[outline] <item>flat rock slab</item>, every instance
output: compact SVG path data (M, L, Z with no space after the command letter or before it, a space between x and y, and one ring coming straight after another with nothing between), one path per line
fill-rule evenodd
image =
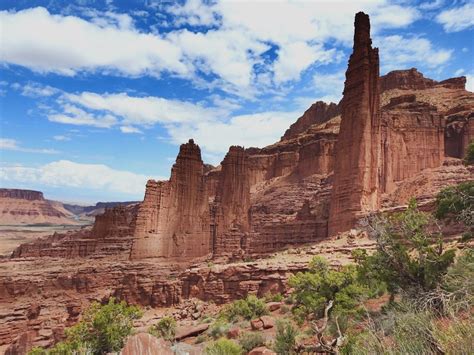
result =
M127 342L122 350L120 354L125 355L174 355L174 353L171 349L169 344L163 340L146 333L139 333L129 338Z
M209 324L208 323L204 323L194 326L183 326L178 328L176 332L175 339L176 340L178 341L187 338L187 337L196 336L202 333L208 329L209 328Z

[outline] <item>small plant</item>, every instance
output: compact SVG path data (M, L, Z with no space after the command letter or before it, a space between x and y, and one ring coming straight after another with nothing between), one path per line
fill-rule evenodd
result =
M208 340L208 336L205 334L201 334L199 335L198 335L195 341L196 344L199 344L204 342Z
M465 157L464 158L464 164L467 165L473 165L474 163L474 141L471 141L469 145L468 146Z
M239 342L239 343L243 349L247 352L248 352L257 347L261 346L265 344L265 340L261 333L255 332L246 332L240 337Z
M284 298L280 293L273 294L269 292L265 294L264 298L266 302L282 302Z
M293 326L288 320L278 320L277 323L277 330L275 339L274 348L275 352L280 355L286 355L295 354L294 350L296 343L297 330Z
M268 310L264 301L265 300L260 299L253 295L250 295L245 299L235 301L226 307L223 311L223 315L230 321L235 321L240 318L244 319L249 320L259 317L263 315L268 314Z
M211 325L209 329L208 333L212 338L217 339L226 335L229 330L231 326L226 320L223 319L219 319Z
M169 316L164 316L166 317L161 318L159 322L151 327L150 326L149 333L152 335L170 341L174 340L176 332L176 323L175 319Z
M243 350L241 346L237 344L233 341L225 338L220 338L220 339L209 344L204 350L204 354L209 355L243 355Z
M127 337L132 334L133 328L133 320L141 317L142 313L138 307L128 305L124 302L116 302L115 298L110 298L108 303L103 305L97 302L92 303L89 308L85 311L80 322L65 331L66 339L62 342L56 344L52 349L46 350L39 348L34 348L30 353L35 355L44 354L100 354L120 351L122 348Z

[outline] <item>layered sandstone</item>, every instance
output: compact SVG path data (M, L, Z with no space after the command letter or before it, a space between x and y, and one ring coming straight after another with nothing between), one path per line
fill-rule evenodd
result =
M305 131L312 125L316 124L320 124L326 122L330 119L340 114L340 106L332 102L328 104L322 101L318 101L311 105L309 109L306 110L302 116L298 118L296 122L291 125L282 138L282 140L286 140L297 137L297 136Z
M33 242L22 244L12 252L12 258L35 257L53 257L72 258L79 257L83 258L92 256L99 257L122 254L128 256L130 251L138 205L132 205L128 206L120 206L106 209L103 215L97 215L93 227L85 227L76 231L70 231L66 233L56 233L52 236L40 238Z
M23 224L77 224L72 214L63 207L61 203L44 199L43 193L39 191L15 189L0 189L0 224L14 225Z
M232 254L238 253L245 249L245 243L250 224L249 218L250 196L250 186L249 169L246 152L243 147L236 146L232 146L222 162L221 174L216 191L215 202L212 208L213 212L212 239L212 250L215 255Z
M211 251L210 224L210 216L208 196L204 176L205 172L200 150L193 140L189 140L189 142L182 145L168 181L148 181L144 200L138 211L131 254L132 259L151 257L181 257L186 258L207 256Z
M373 210L379 207L379 189L380 145L380 131L381 127L379 107L379 64L378 49L371 46L369 16L361 12L356 15L353 53L350 58L341 105L341 113L342 119L336 149L333 182L329 220L329 235L347 230L353 226L358 213Z
M445 154L444 139L445 129L445 121L443 116L438 112L436 107L427 103L416 101L416 95L405 95L392 98L389 104L385 106L382 112L382 155L380 175L380 191L389 193L395 189L396 183L405 180L414 176L419 172L425 169L438 167L442 164Z

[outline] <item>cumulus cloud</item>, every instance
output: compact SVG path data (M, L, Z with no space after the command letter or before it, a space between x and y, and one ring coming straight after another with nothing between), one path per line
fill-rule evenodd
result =
M67 160L58 160L38 167L14 166L4 166L0 167L0 180L4 183L12 182L33 185L40 185L52 187L65 187L89 189L112 192L118 192L131 195L142 196L147 182L150 177L143 175L121 170L116 170L101 164L87 164L79 163Z
M420 37L406 37L399 35L393 35L375 39L375 44L379 46L382 68L386 71L412 66L420 63L430 68L435 68L448 62L452 55L453 51L446 49L436 49L433 45L430 40Z
M438 23L442 24L445 31L448 32L456 32L464 30L470 28L474 26L474 3L469 2L463 6L442 11L441 13L437 15L436 20Z
M388 4L383 0L365 0L348 2L342 6L337 2L278 1L271 4L271 12L267 2L240 2L230 1L208 2L191 0L179 5L173 4L160 6L160 11L167 11L172 17L172 24L168 31L160 33L151 29L147 32L137 29L130 15L92 10L69 16L54 14L41 7L27 9L19 11L0 11L0 18L4 34L0 62L24 66L36 71L73 75L82 71L131 76L159 76L165 73L191 80L200 85L209 84L243 96L261 93L262 89L296 79L313 64L324 64L338 59L338 51L325 49L325 44L330 41L351 45L354 12L366 10L371 14L374 33L385 28L404 27L417 20L420 16L416 7ZM272 65L260 66L266 73L257 73L256 68L270 57L264 55L271 48L276 48L277 56L271 58ZM193 27L183 29L184 24Z
M90 113L74 105L69 104L65 102L62 107L63 112L59 113L51 113L47 115L49 121L54 122L73 125L84 125L96 127L101 128L109 128L117 123L117 118L110 114L96 114Z
M43 97L47 97L52 96L60 92L59 90L50 86L34 82L27 82L26 84L14 83L10 86L14 89L20 91L21 95L34 98Z
M56 150L52 149L47 149L29 148L21 146L19 142L17 140L9 138L0 138L0 150L8 151L16 151L30 153L52 154L55 154L60 153Z
M108 94L100 94L89 92L84 92L80 94L66 94L62 98L67 101L66 108L70 108L72 104L79 105L85 108L105 112L110 115L123 117L121 123L148 126L158 123L166 124L177 123L187 123L210 119L223 113L222 109L207 108L202 105L180 100L175 100L152 96L139 97L137 96L131 96L126 93ZM117 121L112 121L109 126L113 125Z
M113 25L108 21L102 24L87 21L78 17L55 15L49 13L45 8L37 7L16 12L0 11L0 18L3 33L0 60L5 63L21 65L40 72L53 72L65 75L72 75L83 70L110 72L116 71L124 75L159 75L163 70L185 75L189 70L181 61L181 53L180 49L167 41L155 35L143 33L124 25Z
M135 133L139 134L143 133L142 131L135 127L131 126L121 126L120 129L122 133L131 134Z
M321 94L325 94L326 101L330 101L338 103L342 97L342 93L344 88L345 75L345 71L341 71L333 73L325 73L317 72L313 77L313 85L316 91Z
M184 142L189 138L193 137L199 145L203 148L205 152L210 154L215 159L210 163L219 163L223 155L228 149L230 145L239 145L247 147L262 147L274 143L302 112L284 112L276 111L234 116L226 122L218 121L212 121L200 122L194 125L188 125L170 126L168 132L173 142L177 144Z
M99 127L112 127L118 125L120 130L124 133L141 133L140 127L147 128L159 123L165 128L172 143L180 144L191 138L195 139L207 154L222 158L222 154L227 151L229 146L234 144L261 147L275 142L288 127L302 112L272 111L241 115L232 115L232 110L241 107L231 100L230 110L219 97L212 97L213 105L209 106L178 100L174 100L151 96L142 97L132 96L126 93L108 94L101 94L89 92L84 92L79 94L65 94L59 99L66 113L50 115L49 119L58 122L71 124L93 125ZM113 121L109 122L99 117L114 117Z

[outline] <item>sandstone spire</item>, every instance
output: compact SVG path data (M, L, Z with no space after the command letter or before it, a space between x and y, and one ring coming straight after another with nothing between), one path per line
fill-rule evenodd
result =
M380 124L378 84L379 76L379 64L378 49L371 46L369 16L359 11L355 18L355 28L353 52L349 61L341 106L342 122L336 148L333 188L331 201L329 221L329 235L349 229L353 226L357 213L376 209L379 205L379 190L378 171L380 164Z
M151 257L198 257L207 255L210 251L210 227L208 198L204 178L204 167L199 146L191 139L188 143L181 145L179 154L173 167L169 181L158 181L150 180L147 184L145 198L138 212L131 254L132 259Z

